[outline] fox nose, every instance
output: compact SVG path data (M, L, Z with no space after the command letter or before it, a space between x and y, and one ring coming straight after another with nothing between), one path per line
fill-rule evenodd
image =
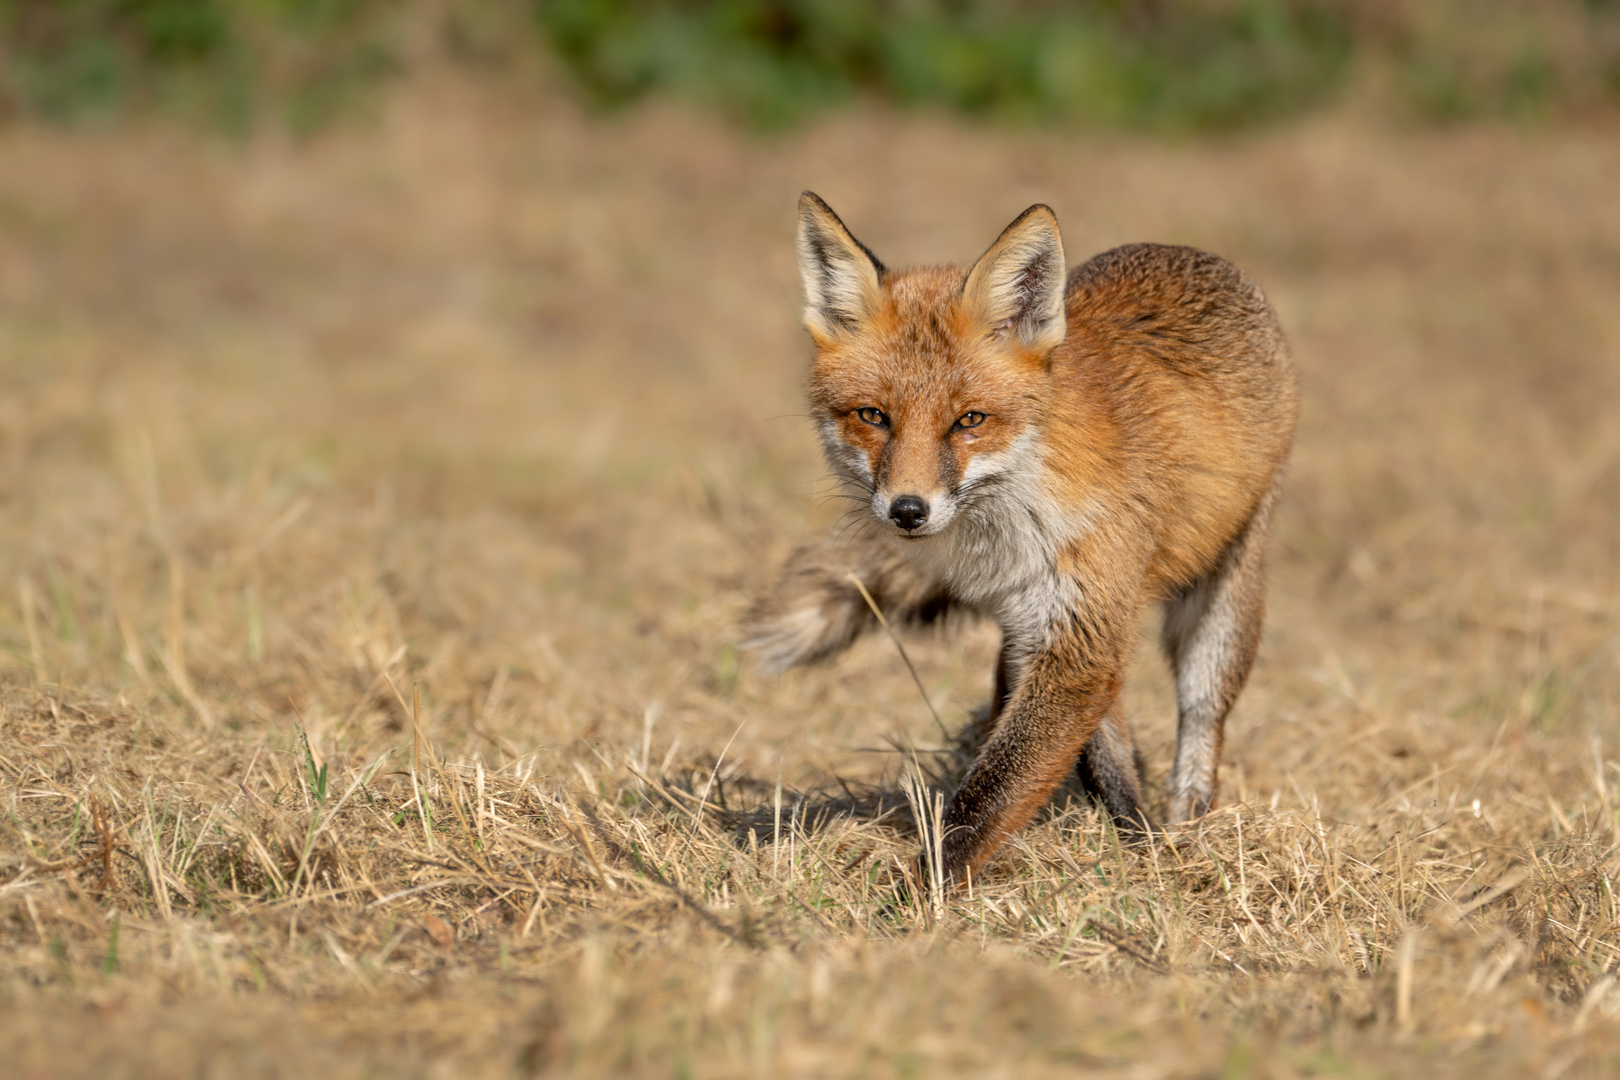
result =
M889 516L890 520L906 531L910 532L915 530L925 523L928 517L928 508L920 497L913 495L904 495L897 498L891 503Z

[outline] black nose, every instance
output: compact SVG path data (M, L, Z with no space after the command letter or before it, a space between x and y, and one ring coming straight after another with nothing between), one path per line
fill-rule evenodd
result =
M891 503L889 518L907 532L915 530L927 521L928 513L927 506L922 499L914 495L904 495L897 498Z

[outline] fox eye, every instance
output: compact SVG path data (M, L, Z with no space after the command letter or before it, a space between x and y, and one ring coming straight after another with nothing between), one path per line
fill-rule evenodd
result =
M874 426L883 427L889 427L888 417L880 410L873 407L863 407L857 410L857 414L861 420Z
M987 418L986 414L976 411L970 411L959 418L955 423L953 430L961 430L976 427L983 423Z

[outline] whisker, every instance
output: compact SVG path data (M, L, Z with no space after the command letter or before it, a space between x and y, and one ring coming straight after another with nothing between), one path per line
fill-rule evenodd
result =
M866 538L862 530L869 526L869 521L857 518L840 526L835 534L835 539L842 540L851 529L857 530L854 538L858 540Z
M875 491L875 485L858 474L852 471L836 471L822 475L817 482L827 482L855 488L870 494Z

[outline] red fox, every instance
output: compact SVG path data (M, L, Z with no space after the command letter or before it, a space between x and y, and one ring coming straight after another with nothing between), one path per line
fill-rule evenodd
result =
M1179 717L1166 818L1175 823L1202 815L1214 805L1224 722L1252 667L1263 615L1264 548L1297 415L1297 378L1285 338L1262 291L1227 260L1189 247L1137 243L1107 251L1068 272L1054 211L1039 203L1018 216L972 267L886 268L816 194L800 198L797 249L806 302L803 317L815 345L808 401L835 476L871 511L856 534L799 550L749 617L749 643L773 670L829 657L876 623L852 576L864 584L891 621L929 622L956 608L993 618L1003 633L987 736L945 812L942 872L952 882L977 871L1075 769L1121 828L1147 829L1133 739L1120 709L1120 690L1144 603L1163 603L1163 646L1174 673Z

